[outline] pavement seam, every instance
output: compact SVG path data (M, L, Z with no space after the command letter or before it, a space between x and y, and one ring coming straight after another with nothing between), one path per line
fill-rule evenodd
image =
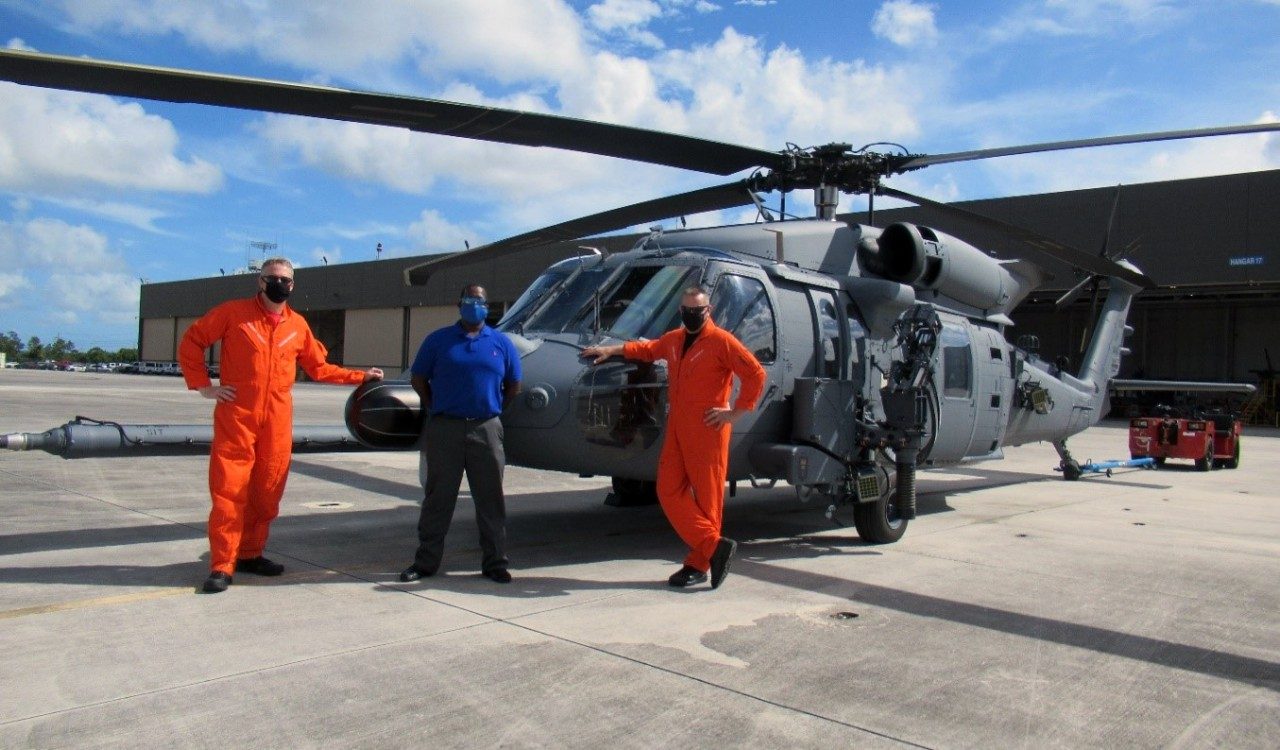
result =
M589 644L551 633L511 620L498 619L497 621L541 636L585 649L693 682L783 710L858 731L912 747L930 749L931 747L855 724L747 692L694 675L685 673L666 667L612 651L602 647Z

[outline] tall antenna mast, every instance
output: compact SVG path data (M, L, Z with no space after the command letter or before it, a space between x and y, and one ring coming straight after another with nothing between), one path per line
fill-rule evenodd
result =
M274 256L278 246L277 242L265 241L248 241L248 247L261 251L261 256L255 266L254 259L248 258L246 264L251 271L261 269L261 261L266 259L268 252Z

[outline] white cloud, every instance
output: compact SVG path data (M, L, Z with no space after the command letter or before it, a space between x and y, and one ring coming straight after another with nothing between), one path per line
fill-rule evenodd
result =
M173 232L166 231L156 226L155 222L168 216L167 212L140 205L109 201L49 198L49 202L85 213L137 228L153 234L173 236Z
M641 26L662 15L662 7L652 0L603 0L605 1L591 6L587 10L587 15L593 27L603 31L611 31Z
M24 222L0 222L0 256L10 260L10 270L5 274L22 276L26 281L13 287L26 307L31 307L31 300L39 300L41 317L64 323L77 323L84 312L92 320L106 324L116 324L133 320L137 314L139 298L139 283L122 256L109 249L107 238L87 226L74 226L56 219L39 218Z
M703 14L715 12L721 10L721 6L707 0L697 0L693 6L696 11Z
M9 246L9 257L16 258L20 267L62 270L113 270L123 268L122 258L108 249L106 237L87 226L74 226L56 219L38 218L19 224L0 224L6 236L2 243Z
M23 273L0 272L0 309L16 306L21 303L20 294L23 290L32 287L29 280Z
M762 7L768 6L776 4L776 0L735 0L735 5L743 6Z
M41 89L0 82L0 98L6 105L0 108L0 188L58 194L75 193L88 184L113 188L195 193L209 193L221 186L222 176L217 167L196 157L186 161L177 155L178 136L170 122L148 113L137 103L122 104L101 96Z
M1146 35L1175 24L1190 11L1186 6L1173 0L1045 0L1016 6L1009 14L989 28L988 35L996 41L1006 41L1029 36L1083 36Z
M889 0L882 4L873 17L872 30L878 36L904 47L933 44L937 39L938 34L935 22L935 6L931 4L918 3L911 0Z
M906 137L918 133L917 100L927 96L929 89L907 70L867 64L861 61L809 60L799 51L781 45L766 51L758 39L727 28L713 44L697 46L687 51L673 50L655 59L652 66L661 91L676 89L688 99L685 132L775 150L788 141L807 146L839 139L854 142Z
M91 273L60 273L49 278L47 287L51 293L49 300L64 313L71 313L69 322L77 322L81 314L89 313L92 319L108 324L126 323L135 319L139 310L140 284L136 277L126 273L112 272Z
M466 243L470 243L472 247L478 246L477 235L474 231L448 221L435 210L424 210L417 221L412 223L407 234L411 246L406 254L415 254L460 251L466 249Z
M439 0L400 0L396 2L351 4L302 0L276 0L268 5L257 0L227 0L215 3L176 3L169 0L60 0L72 25L82 30L182 35L193 43L218 52L252 52L267 60L346 77L383 76L379 69L412 56L419 59L422 72L430 76L446 76L455 71L484 72L505 83L551 78L584 62L581 20L562 0L472 0L446 3Z

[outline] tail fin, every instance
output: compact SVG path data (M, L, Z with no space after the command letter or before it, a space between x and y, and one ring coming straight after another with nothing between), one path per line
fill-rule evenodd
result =
M1108 382L1119 373L1121 355L1127 353L1123 346L1126 332L1126 322L1133 298L1142 288L1116 277L1110 277L1110 290L1094 327L1094 331L1077 377L1083 387L1095 393L1099 405L1106 396ZM1117 262L1136 272L1139 270L1124 260Z

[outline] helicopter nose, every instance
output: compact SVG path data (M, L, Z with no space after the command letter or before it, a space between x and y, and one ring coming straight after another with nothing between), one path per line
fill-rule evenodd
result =
M536 386L524 395L524 403L531 411L540 411L547 408L553 399L553 389L544 384Z
M522 354L521 365L523 378L522 393L516 397L504 413L504 424L510 428L552 428L563 419L568 410L568 402L564 395L579 377L585 365L578 355L578 347L566 343L547 339L539 346Z

